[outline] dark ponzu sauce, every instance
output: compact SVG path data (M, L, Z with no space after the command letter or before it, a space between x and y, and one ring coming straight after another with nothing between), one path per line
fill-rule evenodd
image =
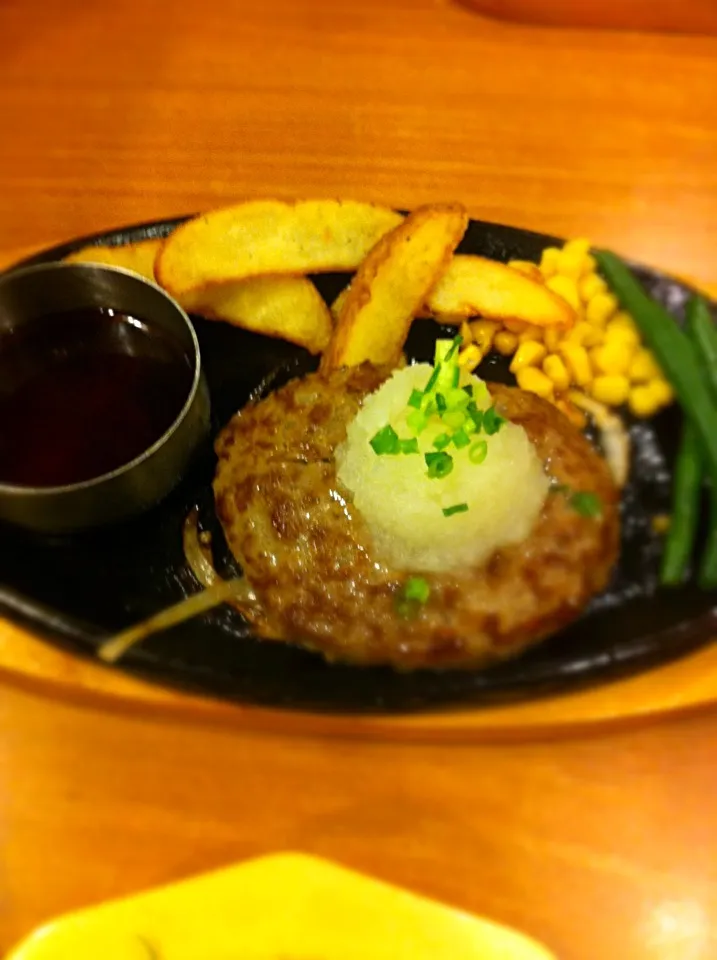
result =
M0 337L0 483L42 487L70 484L97 477L129 462L157 441L175 420L188 397L193 377L192 360L177 340L157 327L110 310L92 308L45 316Z

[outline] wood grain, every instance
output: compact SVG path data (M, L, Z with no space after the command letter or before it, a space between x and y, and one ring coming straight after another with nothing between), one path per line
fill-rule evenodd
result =
M717 8L712 0L611 0L579 0L543 0L537 3L533 0L461 0L466 6L482 14L520 23L547 25L562 27L588 27L602 29L657 31L681 34L717 34Z
M53 704L9 688L0 702L0 772L4 870L0 941L5 945L48 915L269 851L303 849L519 927L548 943L563 960L603 960L607 957L708 960L716 951L717 872L714 857L717 825L710 813L717 786L714 758L717 719L714 715L592 740L506 746L451 747L288 738L200 724L178 725L155 717L103 715L78 706Z
M707 38L527 29L490 21L446 0L284 0L163 3L159 0L6 0L0 7L0 257L115 225L194 211L244 196L351 196L409 207L431 200L463 200L475 216L567 235L582 235L705 284L717 282L717 132L713 104L717 81L717 40ZM523 928L569 960L706 960L717 955L716 782L714 710L619 732L534 743L452 745L373 740L337 728L332 739L232 711L169 695L165 704L108 675L92 700L83 691L85 665L63 658L56 698L3 683L0 689L0 951L51 914L247 856L291 847L315 852ZM0 626L0 650L29 666L48 651L9 626ZM691 680L678 671L664 686L678 701Z

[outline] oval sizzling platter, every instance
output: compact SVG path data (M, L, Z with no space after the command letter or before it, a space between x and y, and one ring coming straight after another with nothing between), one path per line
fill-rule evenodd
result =
M523 699L576 688L666 662L709 642L717 630L715 598L691 585L669 590L657 587L661 541L652 528L652 516L669 510L672 473L681 416L675 405L649 421L629 422L633 448L630 485L623 491L621 557L608 590L593 601L577 622L514 660L484 670L398 673L388 668L330 665L317 655L284 644L257 640L239 614L226 606L149 639L122 658L121 668L145 677L200 692L256 704L334 712L396 712ZM209 446L173 494L148 514L120 527L67 537L42 537L9 527L0 529L0 612L26 624L49 641L91 657L104 637L143 619L198 589L183 557L181 524L192 507L199 506L200 526L211 531L219 572L237 572L214 514L211 484L216 460ZM296 346L193 316L212 399L214 435L246 401L316 367L318 361ZM558 242L553 236L472 220L458 250L501 260L538 260L543 249ZM168 235L184 218L137 225L74 240L24 260L22 265L58 260L89 243L120 244ZM691 289L658 271L634 267L650 294L680 320ZM415 321L405 349L410 359L431 361L436 338L455 332L430 321ZM505 361L490 355L476 372L482 377L512 382ZM347 277L338 274L313 277L328 303L343 288Z

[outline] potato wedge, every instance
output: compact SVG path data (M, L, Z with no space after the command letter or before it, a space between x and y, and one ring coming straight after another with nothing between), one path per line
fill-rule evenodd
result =
M163 243L163 239L151 239L118 246L87 246L67 256L64 262L81 263L95 263L128 269L150 280L155 281L154 266L157 255Z
M380 237L400 223L403 217L389 208L353 201L313 200L291 203L274 200L249 202L209 212L177 228L165 243L156 263L156 276L167 291L176 296L211 284L245 279L249 277L277 274L301 275L312 272L355 269Z
M272 337L281 338L306 348L311 353L318 354L328 345L333 327L330 310L309 278L298 277L268 276L252 278L243 281L212 286L200 291L179 297L179 302L188 311L210 319L221 320L241 328Z
M360 266L343 301L335 330L321 365L324 371L369 361L379 364L397 364L412 321L437 279L446 268L454 250L464 234L467 224L467 213L461 205L422 206L409 215L402 224L380 239Z
M465 318L475 316L500 320L510 319L541 326L553 326L570 327L576 320L575 312L569 304L550 290L542 283L500 262L474 255L456 255L427 298L427 307L430 313L438 319L455 322L455 318Z
M343 305L350 290L350 283L347 286L343 288L330 305L330 311L334 321L338 321Z

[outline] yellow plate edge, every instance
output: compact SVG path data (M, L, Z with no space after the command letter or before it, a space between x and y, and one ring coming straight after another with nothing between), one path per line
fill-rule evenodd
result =
M230 960L240 949L243 960L266 960L300 953L316 960L430 960L557 960L543 945L516 930L399 888L329 861L304 854L287 852L261 857L66 915L39 928L10 954L6 960L106 960L175 960ZM201 955L192 946L192 936L201 937ZM252 917L252 928L245 927L247 915ZM262 929L263 908L268 908Z

